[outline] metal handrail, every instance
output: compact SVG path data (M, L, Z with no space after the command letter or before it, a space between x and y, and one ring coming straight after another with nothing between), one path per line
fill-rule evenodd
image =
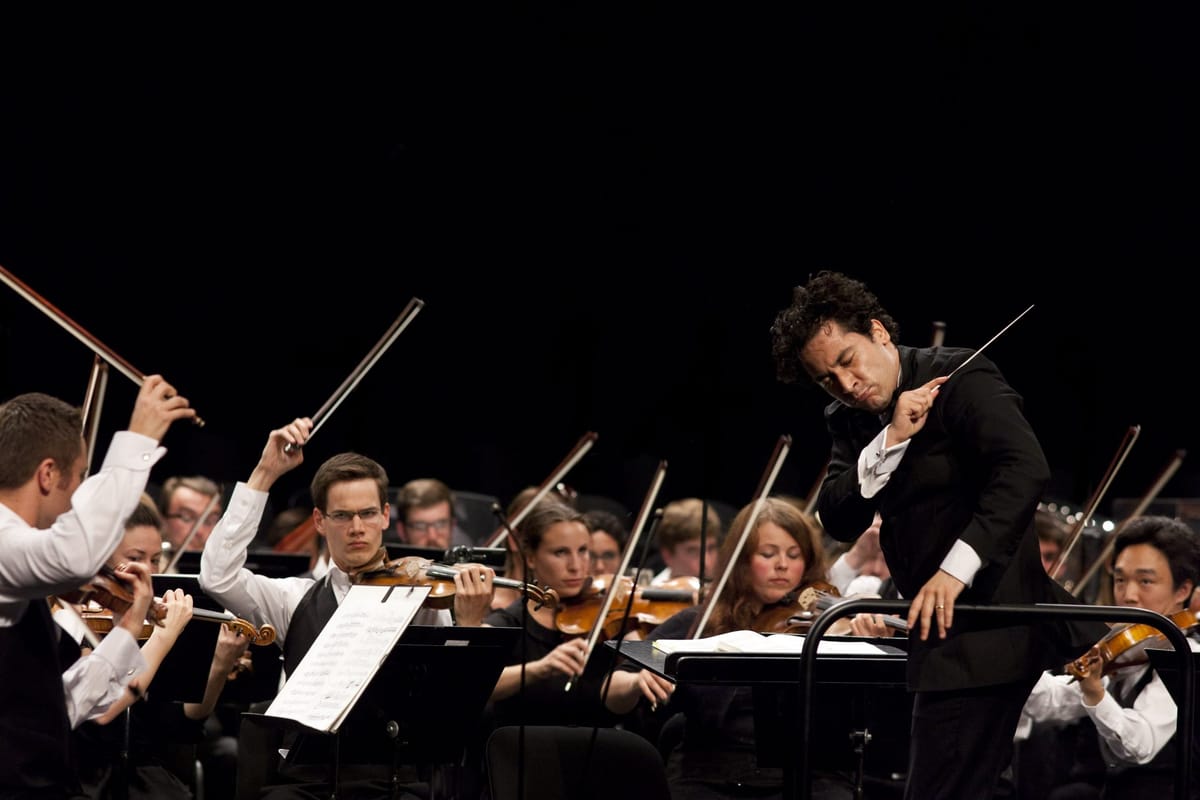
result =
M1181 701L1178 705L1175 800L1187 800L1188 781L1190 772L1194 717L1194 675L1192 653L1187 637L1174 622L1160 614L1140 608L1070 604L1031 604L1027 605L954 605L954 614L983 614L996 617L1008 616L1021 621L1037 617L1076 619L1091 619L1107 622L1144 623L1162 632L1171 642L1180 661ZM817 617L810 626L800 660L800 680L802 695L799 766L795 775L795 786L800 800L809 800L811 794L808 747L811 725L810 714L817 643L833 622L842 617L858 613L890 613L903 616L910 607L910 602L870 598L856 598L839 602Z

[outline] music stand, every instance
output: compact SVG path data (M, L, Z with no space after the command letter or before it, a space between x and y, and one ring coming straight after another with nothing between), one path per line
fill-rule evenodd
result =
M433 561L440 561L445 554L445 550L441 548L420 546L399 542L384 542L390 560L411 557L423 558Z
M807 745L813 761L825 769L857 776L858 785L875 777L906 773L907 769L913 697L906 688L906 654L877 640L872 643L890 652L886 657L821 656L817 660L814 681L820 685L808 713L819 736L811 736ZM758 765L793 769L798 747L806 745L797 741L795 722L803 706L795 683L768 682L753 685L756 748ZM799 663L790 665L794 682L799 673ZM824 637L823 641L835 640L839 637Z
M445 549L419 546L396 542L384 542L390 560L412 557L424 558L436 563L478 563L501 571L505 565L506 551L502 548L470 547L462 545Z
M1145 651L1149 658L1152 667L1159 675L1177 705L1183 703L1187 699L1182 696L1182 688L1180 684L1179 667L1180 656L1176 654L1174 650L1159 648L1147 648ZM1200 676L1200 652L1192 651L1193 670ZM1200 730L1200 715L1197 715L1197 729Z
M667 655L653 648L652 642L619 641L620 653L641 666L676 682L751 687L754 699L756 759L760 767L782 767L785 788L794 784L797 752L803 746L817 752L827 768L858 772L859 783L874 776L906 772L912 699L906 687L907 641L900 639L871 640L883 653L869 656L824 654L815 660L815 681L822 689L809 712L823 735L807 743L798 740L796 721L804 711L798 690L802 655L793 653L756 654L728 652L674 652ZM824 637L828 640L863 641L856 637ZM618 643L611 640L605 644L615 649Z
M246 712L242 714L244 724L296 734L288 763L318 766L327 773L332 768L331 783L336 785L338 768L344 764L398 764L428 766L458 763L478 730L463 720L478 720L521 631L517 628L410 625L385 659L337 733L321 732L284 718Z
M1173 649L1147 648L1146 651L1152 667L1161 679L1179 708L1190 699L1182 689L1180 674L1180 656ZM1192 748L1190 753L1181 754L1188 766L1185 768L1193 781L1197 779L1197 773L1200 769L1200 715L1193 714ZM1192 670L1195 675L1200 675L1200 652L1193 650L1191 654Z
M219 634L219 625L210 621L193 618L184 629L162 663L151 688L156 694L185 702L202 702ZM252 660L252 668L226 683L219 700L223 704L246 705L273 698L278 690L282 668L282 652L277 645L251 645L247 648ZM219 602L202 592L197 574L164 573L151 575L156 596L161 597L166 590L178 588L192 596L194 608L220 612L225 611Z
M287 553L270 550L250 549L247 553L245 568L258 575L275 578L298 576L308 572L311 559L310 555L303 553ZM199 573L201 551L184 551L176 565L177 573L195 575Z

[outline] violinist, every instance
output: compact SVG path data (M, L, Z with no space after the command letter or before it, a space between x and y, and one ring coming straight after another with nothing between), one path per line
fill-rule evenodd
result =
M570 635L559 630L556 623L558 607L520 598L501 610L494 610L485 617L485 626L523 628L526 634L514 647L489 700L495 724L592 724L612 722L599 703L599 679L604 675L605 657L595 654L587 661L586 636ZM525 578L557 593L559 607L582 601L593 584L590 554L591 536L581 511L548 494L524 518L516 531L524 558ZM583 675L579 685L568 692L564 688L573 677Z
M205 719L209 717L232 669L249 643L249 638L222 624L202 703L180 703L157 697L150 687L163 661L192 617L192 597L175 588L162 596L162 619L151 628L141 648L147 667L135 675L122 699L112 705L105 714L80 726L75 733L75 750L79 759L79 774L84 796L95 799L124 797L128 800L186 800L192 796L192 774L176 774L173 764L194 765ZM147 569L156 569L163 557L163 522L152 498L146 495L125 523L125 536L109 562L145 565ZM221 796L216 789L220 776L205 772L208 795ZM75 622L81 618L61 610L55 617ZM128 725L110 724L128 709ZM85 614L86 622L104 622L104 616ZM127 761L121 769L121 753L127 751Z
M329 457L317 470L311 482L312 520L329 553L330 567L322 578L301 577L271 578L244 569L248 548L255 536L272 487L279 477L303 463L304 445L313 427L311 418L299 418L270 433L258 462L247 481L236 484L224 514L206 543L201 559L200 584L204 590L232 613L257 625L271 624L283 649L285 675L291 675L359 576L382 566L388 560L381 541L389 520L388 475L381 463L349 451ZM491 602L492 570L479 564L464 564L455 576L454 610L422 608L411 621L416 625L480 624ZM410 765L401 765L402 773L387 765L349 765L340 771L341 787L386 798L394 778L414 791L420 781ZM264 797L300 797L330 792L328 781L314 779L303 762L304 748L292 747L288 761L280 766L280 782L269 787ZM309 738L310 747L320 744Z
M1028 737L1031 727L1086 719L1089 732L1086 748L1077 746L1076 764L1058 766L1062 782L1047 795L1051 798L1084 796L1078 792L1092 786L1098 798L1155 798L1173 796L1176 758L1174 740L1178 710L1172 696L1144 656L1133 658L1135 643L1107 661L1090 653L1072 663L1078 675L1043 673L1025 705L1016 739ZM1113 594L1118 605L1147 609L1176 621L1182 614L1192 626L1196 618L1186 610L1200 581L1200 543L1192 530L1180 520L1162 516L1145 516L1132 519L1117 533L1114 542ZM1022 751L1020 766L1039 753ZM1193 781L1191 797L1200 796L1200 786ZM1088 763L1098 765L1090 772L1085 768ZM1194 652L1200 645L1191 639Z
M64 671L59 652L59 629L53 623L47 597L74 591L95 577L123 535L124 522L144 491L151 469L166 452L158 445L174 420L195 417L195 412L160 375L146 376L139 390L127 430L116 432L100 469L89 477L81 410L42 392L18 395L0 405L0 539L4 556L0 560L0 755L0 796L62 797L78 788L68 760L69 729L118 700L135 671L145 666L139 647L124 619L139 629L154 592L134 571L117 570L117 577L135 583L134 604L122 615L121 630L103 640L104 655L86 658L97 671L83 676L83 660Z
M172 555L182 549L193 552L200 552L220 516L221 491L219 485L209 477L201 475L173 475L164 480L158 494L158 507L165 523L165 535L167 548ZM211 506L213 510L205 512Z
M609 709L616 714L629 714L641 701L663 715L681 714L683 732L668 757L667 770L673 800L691 800L699 798L779 798L782 793L782 770L756 766L753 690L747 686L684 684L678 686L649 671L627 662L615 670L606 700ZM757 622L777 609L794 605L799 590L826 581L826 561L819 525L792 503L777 497L767 497L713 608L703 635L708 636L736 630L756 629ZM675 613L651 632L647 640L691 638L707 607L699 604ZM722 575L754 511L755 503L749 503L735 516L718 555ZM849 783L840 776L814 774L812 789L813 798L849 798Z
M791 290L791 303L777 314L770 330L777 379L787 384L806 379L829 396L822 415L832 444L828 466L817 496L816 513L829 536L844 542L858 537L878 510L882 516L880 542L898 591L909 601L907 679L914 701L905 799L946 800L991 796L1011 759L1012 737L1024 703L1042 671L1080 655L1102 634L1103 626L1081 622L1041 621L1011 626L988 617L955 615L955 604L1018 604L1078 602L1047 576L1039 561L1032 518L1051 475L1045 455L1023 411L1023 400L988 356L964 348L903 346L898 324L864 283L837 272L822 270Z
M521 581L525 580L525 561L512 535L505 537L503 543L506 550L504 576L513 580ZM510 520L528 504L539 492L539 486L527 486L515 495L505 510L506 515ZM521 599L523 594L514 589L497 587L492 597L491 610L502 610ZM575 508L575 502L558 487L549 491L548 496Z
M880 515L876 512L869 527L848 547L834 560L828 571L829 581L840 596L846 598L866 596L888 599L900 599L879 543ZM897 633L897 626L886 624L882 614L856 614L844 620L850 636L891 637ZM831 628L829 632L835 632L837 628Z
M1048 575L1059 559L1070 532L1060 517L1040 503L1035 515L1035 531L1037 536L1040 556L1043 567Z
M398 539L413 546L435 548L443 551L455 546L472 546L475 542L458 526L455 514L455 497L449 486L438 479L426 478L410 480L400 487L396 496L396 520L395 529Z
M861 594L880 595L886 588L885 581L890 584L890 571L879 544L879 531L882 520L876 511L871 523L849 548L843 545L844 552L837 556L829 570L829 581L843 597Z
M596 508L584 512L584 520L590 531L590 557L591 571L593 575L614 574L621 563L621 558L629 537L629 533L621 519L611 511Z
M679 577L699 577L701 573L701 561L703 557L704 567L703 573L706 579L711 579L717 562L717 554L722 538L722 523L716 510L699 498L692 497L674 500L664 505L662 518L656 530L660 556L665 566L652 579L652 585L663 585Z

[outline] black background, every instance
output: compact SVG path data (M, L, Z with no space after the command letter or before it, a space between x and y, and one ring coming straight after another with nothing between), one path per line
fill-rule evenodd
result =
M669 465L660 500L698 494L739 506L750 500L781 434L793 439L775 491L807 495L828 456L819 391L775 382L767 329L795 285L819 268L839 268L867 281L901 324L901 341L924 346L941 320L947 344L978 347L1031 303L1036 307L988 350L1021 394L1056 475L1050 496L1079 505L1092 494L1131 425L1143 427L1103 504L1145 493L1178 452L1196 448L1193 326L1198 132L1195 5L1076 11L1017 8L944 11L859 8L837 16L747 4L629 5L446 5L436 12L320 12L117 20L110 17L5 25L5 69L0 82L0 264L144 374L163 372L209 423L172 428L155 478L200 471L226 482L247 477L270 429L321 406L414 296L427 305L311 441L305 463L277 486L281 501L304 491L317 463L349 448L383 461L395 484L426 475L507 501L523 486L542 483L588 430L600 436L566 481L585 493L612 496L637 511L660 459ZM0 286L0 397L37 388L80 403L94 354L12 290ZM127 422L135 385L111 372L100 439ZM1161 497L1199 496L1200 473L1186 458Z

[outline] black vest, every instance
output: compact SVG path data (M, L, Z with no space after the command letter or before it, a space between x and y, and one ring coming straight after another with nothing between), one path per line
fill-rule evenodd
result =
M284 667L287 676L291 676L315 641L322 630L339 607L327 574L326 576L312 585L293 612L289 621L286 639L283 647Z
M403 784L416 780L415 771L409 766L396 763L390 750L394 745L383 736L383 725L377 725L367 730L352 722L347 722L336 736L317 736L295 731L286 732L283 745L292 752L288 759L292 766L281 768L281 782L325 781L335 760L340 763L339 772L343 780L383 781L385 787L391 780ZM285 675L291 676L339 607L328 575L311 586L292 613L283 649Z
M1128 765L1108 766L1105 782L1104 797L1108 800L1157 800L1174 796L1178 739L1174 735L1148 764L1140 765ZM1130 708L1136 699L1153 678L1154 673L1151 668L1141 676L1138 681L1114 696L1123 708ZM1200 796L1200 787L1192 785L1189 792L1190 797Z
M60 661L59 633L46 601L32 600L16 625L0 629L0 797L22 790L45 797L64 796L77 788L70 752L70 731L62 679L63 668L71 663L65 653ZM79 656L78 647L73 647L74 656Z

